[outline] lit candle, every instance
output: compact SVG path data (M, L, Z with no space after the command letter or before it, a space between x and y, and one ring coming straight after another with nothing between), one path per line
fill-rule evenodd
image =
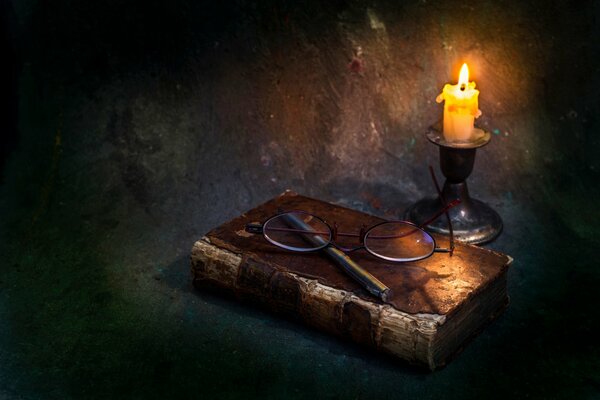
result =
M474 119L480 116L481 112L478 108L478 99L479 91L475 89L475 82L469 82L469 71L466 63L462 65L460 73L459 80L457 85L445 84L443 91L436 100L439 104L444 100L443 135L447 142L466 142L474 139L475 132L474 125Z

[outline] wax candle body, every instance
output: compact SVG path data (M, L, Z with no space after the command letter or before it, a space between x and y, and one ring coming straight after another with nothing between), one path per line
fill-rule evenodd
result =
M435 100L439 103L444 101L443 133L445 139L449 142L464 142L472 140L474 133L474 119L481 115L478 105L478 99L479 91L475 89L475 82L468 82L468 70L464 63L460 76L458 85L445 84L443 91Z

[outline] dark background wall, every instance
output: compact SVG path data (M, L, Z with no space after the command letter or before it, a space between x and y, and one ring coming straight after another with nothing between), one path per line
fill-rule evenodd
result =
M136 1L2 1L1 79L3 88L0 205L0 398L102 398L201 397L394 398L405 396L431 398L528 397L590 398L600 395L597 296L600 277L595 256L600 241L599 184L600 159L598 46L600 5L597 1L404 1L258 2ZM510 309L446 368L431 375L246 306L191 289L187 258L193 242L210 228L287 189L395 219L411 203L433 192L426 166L437 163L437 152L423 136L426 128L441 117L442 107L434 101L445 82L454 82L465 60L481 92L479 124L493 132L492 143L479 152L470 192L494 206L504 218L505 232L491 246L516 258L509 279Z

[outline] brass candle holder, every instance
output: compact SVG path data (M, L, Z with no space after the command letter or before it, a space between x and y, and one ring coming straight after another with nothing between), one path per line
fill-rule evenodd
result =
M447 142L444 138L440 125L429 128L427 138L440 149L440 164L442 172L446 179L441 193L446 202L459 198L462 202L449 210L455 238L463 242L474 244L482 244L492 241L501 233L503 226L502 220L496 211L482 201L470 197L466 180L473 170L474 163L477 149L489 143L491 139L490 133L475 127L476 133L473 139L467 142ZM422 199L410 207L405 214L405 219L420 225L442 208L444 202L439 197ZM450 234L445 218L439 218L425 227L426 231L446 235Z

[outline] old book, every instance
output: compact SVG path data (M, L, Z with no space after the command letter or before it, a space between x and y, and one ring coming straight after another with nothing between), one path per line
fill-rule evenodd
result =
M291 314L311 326L371 347L416 364L421 364L433 370L443 365L463 348L465 344L505 309L508 303L507 288L507 271L511 260L509 256L471 245L457 244L454 254L436 253L423 260L407 263L396 263L383 261L363 251L352 253L351 258L392 289L393 294L385 303L370 294L329 259L318 253L294 253L273 246L261 235L245 232L245 224L263 221L281 210L304 210L337 224L341 230L358 230L363 224L369 226L383 220L361 212L287 192L210 231L192 246L191 268L194 286L200 290L211 289L234 296L241 301L257 303L277 313ZM436 236L436 241L444 243L445 238Z

